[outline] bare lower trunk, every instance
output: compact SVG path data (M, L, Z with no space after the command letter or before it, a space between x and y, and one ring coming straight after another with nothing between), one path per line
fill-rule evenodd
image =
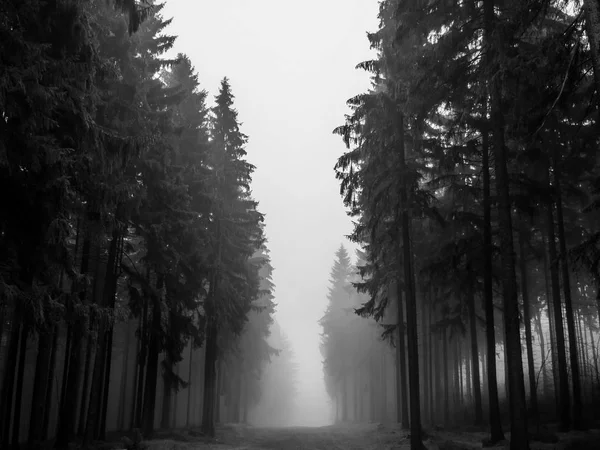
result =
M21 319L19 313L15 310L13 313L13 319L10 326L10 334L8 346L8 355L6 360L5 371L3 378L2 395L0 405L0 443L3 448L10 448L10 431L11 419L13 416L12 403L13 405L14 384L18 361L19 341L21 333Z
M214 437L215 433L215 414L216 392L216 383L217 341L217 326L214 322L214 318L208 317L209 322L207 327L206 342L206 355L204 381L204 392L202 422L202 432L209 436Z
M488 401L490 428L490 440L495 443L504 439L500 415L497 380L496 357L496 345L493 290L492 237L491 210L491 191L489 157L489 138L486 130L482 134L482 155L483 189L484 217L483 233L484 241L483 245L484 251L484 293L483 297L486 323L487 372Z
M49 374L52 352L52 335L53 327L42 329L38 334L38 350L35 367L34 386L30 412L29 431L29 442L30 446L39 445L43 439L43 430L45 411L50 405L46 403L46 395L50 385Z
M581 388L580 369L578 357L575 322L572 301L572 295L570 281L570 275L565 234L562 201L561 176L561 167L559 159L558 147L555 146L553 161L554 184L556 199L556 209L558 238L561 257L560 259L562 272L563 291L565 304L565 315L569 337L569 352L572 384L573 390L573 417L572 421L573 425L576 429L582 429L584 426L582 422L582 411Z
M528 370L530 390L530 404L531 412L537 423L539 423L536 377L535 370L535 362L533 352L530 306L528 287L528 274L525 247L525 237L526 227L521 219L521 226L519 232L519 250L520 256L519 260L521 281L521 286L523 305L523 315L526 339L526 348L528 364Z
M400 423L403 429L408 429L409 425L408 406L408 398L406 376L406 357L404 317L404 307L402 286L399 280L396 285L398 307L397 315L398 339L396 353L396 364L397 372L396 376L397 402L397 422Z
M472 377L475 406L475 424L480 426L483 422L483 414L480 383L479 360L479 355L477 337L475 302L475 296L472 288L469 292L468 306L469 310L470 340L471 346Z
M569 388L564 329L563 326L558 267L558 258L556 250L554 225L553 210L553 204L551 200L548 200L546 209L547 211L548 247L550 260L550 273L552 292L552 300L553 304L552 309L556 336L558 372L558 381L559 417L561 430L568 431L571 425Z
M506 352L509 376L511 435L510 450L527 450L529 446L521 349L519 311L512 224L507 155L505 146L502 89L500 77L492 77L490 84L491 114L495 158L496 188L498 203L498 220L501 252L503 296ZM504 42L497 28L494 10L494 0L484 0L484 15L486 40L489 44L488 54L490 65L494 60L493 56L498 53L502 59Z

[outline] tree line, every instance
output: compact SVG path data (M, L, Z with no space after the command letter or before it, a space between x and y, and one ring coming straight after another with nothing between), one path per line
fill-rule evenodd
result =
M351 239L364 249L364 262L358 264L359 279L348 282L367 299L354 312L377 320L396 348L398 421L410 429L411 449L422 449L422 425L487 424L491 442L501 441L509 429L512 449L528 449L533 425L556 420L561 431L584 428L597 416L598 379L598 333L600 305L600 240L598 208L600 185L597 130L600 77L598 4L594 1L413 1L381 0L378 30L367 35L378 56L357 66L371 73L371 89L347 101L352 111L336 131L348 147L335 166L343 199L355 224ZM326 378L332 373L326 358Z
M161 16L162 5L150 1L118 0L56 1L22 0L0 3L0 188L6 197L0 208L0 442L1 448L37 447L50 440L56 449L66 448L76 438L86 449L94 440L104 440L111 431L138 429L148 438L157 430L179 426L200 426L203 433L214 437L216 421L246 422L249 410L260 402L264 366L280 351L268 342L275 309L271 267L262 214L250 188L255 167L246 160L247 136L241 132L230 83L225 77L211 107L188 56L165 57L177 38L167 32L170 21Z

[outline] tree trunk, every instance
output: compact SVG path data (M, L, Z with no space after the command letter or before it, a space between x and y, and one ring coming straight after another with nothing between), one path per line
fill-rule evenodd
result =
M427 351L427 346L429 339L429 335L427 325L427 317L426 310L428 309L431 302L430 295L430 290L428 290L426 296L424 292L423 301L421 304L421 326L423 338L422 343L423 370L422 371L423 381L422 385L423 399L423 413L425 421L429 422L429 395L430 397L429 383L430 369L429 364L429 355Z
M82 437L85 432L87 405L86 405L89 389L90 376L93 353L93 344L92 331L91 328L88 332L86 349L83 363L84 367L83 380L82 397L79 415L79 421L77 434Z
M13 416L13 410L12 410L15 379L18 361L19 343L22 325L22 321L18 309L13 310L13 319L10 326L10 336L8 346L8 352L3 379L2 392L2 402L0 405L0 422L1 432L0 441L2 444L2 448L10 448L10 431L11 419Z
M409 426L408 403L408 398L406 378L406 364L404 314L403 290L400 280L396 281L397 303L397 332L398 338L396 352L396 384L397 418L397 422L401 423L402 429L408 430ZM397 258L400 260L400 253Z
M505 339L507 360L509 371L510 412L511 428L511 450L527 450L529 446L522 359L521 354L519 310L517 287L510 198L507 153L505 146L501 80L499 76L491 77L490 87L491 109L491 117L494 140L493 146L495 159L496 187L498 202L498 219L501 253L504 308ZM484 0L485 37L488 44L488 68L495 73L503 67L498 67L497 60L502 58L505 43L496 24L494 8L494 0Z
M64 374L64 395L60 406L59 421L54 449L67 449L70 437L75 430L79 393L81 365L81 346L83 339L85 326L81 318L71 325L69 325L71 336L71 342L69 353L65 355L65 359L68 359L68 371ZM90 231L86 229L82 250L81 276L84 276L88 274L90 260L91 240ZM83 289L79 294L80 300L82 304L87 304L87 289ZM68 299L68 309L73 309L73 300ZM73 292L77 292L78 287L75 282Z
M125 334L125 338L122 361L121 380L119 391L119 405L117 423L118 423L119 431L125 430L125 421L126 399L127 382L128 376L129 357L130 335L130 321L128 320ZM135 382L133 386L135 387Z
M114 330L114 320L111 319L108 324L106 336L106 345L104 359L105 369L103 387L103 393L101 401L99 428L97 434L99 439L104 441L106 434L106 423L108 408L111 369L112 365L112 357ZM114 249L114 260L111 259L110 249L109 252L109 262L107 267L112 271L111 275L109 279L107 294L108 295L107 302L111 314L113 314L115 309L118 280L120 276L121 264L124 242L124 236L118 228L113 231L112 241L117 243ZM113 249L111 241L111 251Z
M193 397L192 393L193 385L194 381L192 380L193 372L193 351L194 345L192 339L190 339L189 365L188 372L188 386L187 399L186 422L186 428L189 428L191 425L191 406Z
M542 361L540 369L542 377L544 389L544 396L550 396L550 391L549 380L547 374L547 370L546 366L548 363L547 359L549 355L547 354L546 350L545 339L541 321L541 311L538 311L535 316L536 331L538 335L541 355Z
M403 260L404 289L406 302L409 387L410 391L410 434L411 450L419 450L423 449L420 411L418 333L415 285L413 269L413 257L410 244L411 234L411 219L409 215L407 172L405 160L404 125L404 115L399 111L398 120L399 146L398 152L399 160L399 168L402 179L400 191L400 205L402 209L401 216Z
M52 331L52 343L50 360L48 372L48 386L46 392L44 412L41 434L41 440L44 441L48 439L49 435L49 425L52 412L54 386L55 376L56 360L59 332L60 328L59 324L54 324Z
M504 440L500 413L498 393L496 361L496 347L493 292L492 235L491 210L491 190L489 156L489 139L487 130L482 132L482 160L484 221L483 225L484 287L484 292L483 296L486 322L487 370L488 401L489 405L490 439L493 443Z
M535 363L533 351L530 304L528 288L528 274L525 247L525 237L526 229L525 224L521 218L519 234L519 259L522 297L523 301L523 313L526 341L526 348L528 364L528 370L530 390L530 406L532 414L539 425L539 420Z
M106 359L108 339L107 332L109 328L108 320L105 314L101 314L97 321L97 336L95 353L88 410L86 417L85 430L83 437L82 448L85 449L91 441L99 437L98 431L101 420L100 415L102 411L102 393L106 368L105 364ZM103 270L97 271L97 278L104 275L104 282L102 288L101 293L97 294L97 306L103 309L110 307L114 300L113 287L113 279L115 275L114 267L117 259L118 233L114 232L108 251L108 258ZM85 399L86 392L82 393Z
M14 412L13 419L12 440L13 450L18 450L20 442L21 413L23 398L22 391L23 393L23 387L25 363L27 348L27 342L29 331L29 327L26 322L21 327L21 332L18 365L18 371L16 381Z
M450 412L449 395L450 385L449 387L450 378L448 364L448 359L447 336L448 334L446 329L444 328L443 332L442 343L442 353L443 363L444 385L444 392L443 396L444 400L444 427L448 428L450 424Z
M380 367L380 377L381 389L380 405L381 422L387 422L387 386L387 366L386 362L387 360L386 353L384 350L381 354ZM345 394L347 396L347 389Z
M214 415L215 411L216 393L216 381L217 343L217 326L215 317L207 316L208 323L206 337L206 355L204 381L204 391L202 421L202 432L210 437L214 437L215 433L215 419Z
M135 404L135 418L134 423L136 428L142 428L143 407L144 397L144 391L146 372L146 364L150 332L148 330L150 326L148 320L149 299L146 297L142 300L144 301L140 323L139 351L138 362L136 372L137 384L136 386L137 390ZM147 271L147 281L151 280Z
M434 341L435 337L432 333L431 329L434 305L434 298L432 292L432 288L430 288L430 299L428 311L428 350L427 354L429 359L428 388L429 386L429 424L432 425L435 423L435 414L434 412L435 408L434 397L436 397L434 390L435 385L433 380L434 378L433 371L434 367L435 355ZM436 380L440 377L435 376Z
M472 377L475 406L475 424L480 426L483 422L483 413L481 395L479 364L479 357L477 337L475 302L475 294L473 289L470 289L468 293L469 322L470 328L471 355L472 371Z
M44 328L38 332L38 350L36 360L33 394L30 412L29 431L29 445L39 447L43 438L44 417L46 413L46 408L50 406L46 401L48 388L50 384L49 375L52 352L52 345L53 341L52 336L54 327L44 327Z
M553 163L555 200L556 206L558 239L561 256L560 260L562 271L563 291L564 295L566 320L569 337L569 353L571 369L571 375L573 391L573 418L572 423L575 429L582 429L584 426L582 419L581 383L577 343L571 292L570 275L565 235L562 200L561 177L561 167L559 163L559 159L558 146L554 145L554 152Z
M559 416L561 431L568 431L571 425L570 418L570 404L568 374L566 358L565 339L563 326L558 267L558 261L555 243L554 221L553 214L553 204L552 200L548 199L546 208L547 214L548 242L548 246L550 261L550 267L553 307L552 306L558 358L558 382Z
M162 323L161 299L153 296L152 315L152 323L150 333L150 342L148 352L147 368L144 393L143 412L143 422L144 436L148 438L152 436L154 432L154 424L156 400L156 394L158 375L158 364L160 349L160 337L162 333ZM157 274L157 282L156 287L157 291L157 295L162 295L164 283L164 276L161 274Z

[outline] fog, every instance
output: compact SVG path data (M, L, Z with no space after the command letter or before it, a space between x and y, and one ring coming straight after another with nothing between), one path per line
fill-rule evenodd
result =
M243 132L250 136L247 148L249 161L257 166L253 179L253 192L266 216L266 228L274 271L275 298L278 305L276 318L289 337L295 352L298 366L298 394L292 421L295 425L322 425L330 422L332 415L323 382L322 358L318 349L321 330L317 322L322 317L326 302L329 274L335 251L353 228L339 196L339 185L334 176L333 166L344 150L343 142L331 131L343 123L346 100L369 87L369 75L354 68L358 62L372 58L374 54L369 48L366 32L376 30L378 5L376 0L311 0L293 3L274 0L169 0L164 10L165 18L174 17L169 31L178 36L173 52L184 52L189 56L198 72L201 87L214 94L223 75L230 78Z

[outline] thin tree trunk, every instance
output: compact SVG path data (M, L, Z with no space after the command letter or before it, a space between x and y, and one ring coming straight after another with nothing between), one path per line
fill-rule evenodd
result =
M450 424L450 416L449 393L450 388L449 384L450 378L449 374L448 361L447 336L448 331L444 328L443 332L442 343L442 354L441 356L443 360L444 387L443 397L444 399L444 427L448 428Z
M151 437L154 432L154 424L156 400L156 394L158 375L158 364L160 348L160 342L162 315L160 299L153 295L152 316L152 324L150 332L150 342L148 352L147 368L144 393L143 412L143 428L145 437ZM156 285L157 295L162 295L164 283L164 276L161 274L157 274L157 281Z
M13 410L12 410L15 379L18 361L19 343L21 334L22 322L18 309L13 310L13 319L10 326L10 336L8 346L8 352L3 379L2 394L2 402L0 405L0 417L1 437L2 448L10 448L10 431L11 419L13 416Z
M79 415L78 434L79 436L83 436L85 432L87 405L86 405L89 389L90 377L93 352L93 345L94 341L92 335L94 334L90 328L88 332L86 349L84 359L84 369L83 380L82 397Z
M560 426L562 431L568 431L571 425L569 387L565 343L565 338L563 326L558 267L558 259L555 244L554 219L553 216L553 204L552 200L548 200L546 208L547 213L548 245L550 261L550 266L553 306L554 324L558 356L558 372L559 384L558 389Z
M405 160L404 127L404 118L401 112L398 117L399 147L398 151L399 161L399 168L402 179L402 184L400 190L400 205L402 209L401 216L404 280L404 287L406 306L409 387L410 393L410 434L411 450L419 450L423 449L420 407L419 366L418 343L418 334L415 287L413 268L413 257L410 244L411 236L411 219L409 214L407 172Z
M397 422L401 423L402 429L408 430L409 426L408 403L408 397L406 377L406 364L404 314L403 290L399 279L396 283L397 301L397 332L398 338L396 352L396 380Z
M23 388L24 376L25 362L27 350L27 343L29 332L29 325L25 322L21 327L20 347L19 354L18 369L15 392L15 399L12 434L12 440L13 450L18 450L20 442L21 414L23 399Z
M55 377L56 359L60 326L58 324L54 324L52 332L52 343L50 361L48 372L48 386L46 391L45 404L41 436L41 440L44 441L48 439L49 435L49 425L52 412L54 385Z
M140 324L139 353L137 369L137 389L135 411L135 427L142 429L144 395L144 391L146 372L146 366L148 351L149 338L150 334L149 329L150 326L148 318L149 300L146 296L143 300L142 316L140 319ZM150 282L149 270L147 271L146 279Z
M69 325L71 336L71 342L69 352L65 354L65 358L69 362L65 361L65 367L69 370L63 374L64 380L64 393L60 408L58 429L54 449L67 449L70 438L75 429L77 414L77 408L79 393L81 365L81 346L83 338L85 325L82 320L77 320L71 325ZM88 275L90 259L91 241L90 230L86 230L82 248L81 276ZM80 300L82 304L87 304L87 290L83 289L79 294ZM73 299L68 299L68 309L73 309ZM74 283L73 293L77 293L78 288L77 283Z
M53 326L43 328L38 333L38 350L36 360L32 401L30 410L29 429L29 446L39 446L43 438L44 417L46 413L46 408L50 406L46 401L48 388L50 384L49 375L52 353L52 345L53 341L52 336Z
M496 346L493 291L492 236L491 211L491 190L489 156L489 134L485 130L482 134L482 155L483 189L484 221L483 225L484 287L484 292L483 296L486 322L487 370L488 401L490 430L490 439L492 443L504 440L504 435L501 422L498 393L496 359Z
M105 369L103 384L103 395L101 399L100 419L98 433L98 439L102 440L106 440L106 424L108 408L111 369L112 367L112 356L114 332L114 320L112 317L108 324L106 336L106 346L104 359ZM110 313L114 313L115 308L118 280L121 274L121 263L123 252L124 240L124 236L118 228L113 231L113 241L116 241L114 261L110 259L109 253L109 263L107 267L112 271L108 286L108 296L107 301Z
M530 406L532 414L538 424L539 420L535 363L533 351L530 304L528 286L528 274L525 247L525 234L526 230L524 221L521 219L519 234L519 250L520 256L519 260L521 281L521 287L523 303L523 315L526 339L526 348L528 364L528 368L530 391Z
M509 184L507 153L505 146L501 77L491 77L490 88L492 130L493 128L496 183L496 189L498 201L498 220L501 250L503 295L504 301L506 354L509 371L511 437L510 450L527 450L529 446L522 359L521 352L519 310L516 275ZM494 9L494 0L484 0L485 37L489 45L487 56L490 68L497 65L495 55L503 56L503 48L505 44L497 27Z
M563 211L562 199L561 176L561 167L559 160L558 146L554 146L553 164L554 182L558 238L561 257L560 260L562 272L563 290L565 305L565 313L567 326L569 337L569 352L573 393L573 413L572 424L575 429L580 429L584 428L582 417L581 383L574 314L573 310L570 279L570 275L565 235Z
M421 326L423 338L422 343L422 348L423 368L422 372L423 380L422 386L423 398L423 413L425 421L429 421L429 398L430 394L429 387L429 356L427 350L427 346L429 339L429 335L427 329L427 318L426 311L430 304L430 292L428 289L426 296L423 291L423 301L421 304Z
M128 374L129 358L130 334L130 321L128 320L127 322L122 360L121 381L119 389L119 405L117 423L118 423L119 431L125 430L125 422L126 396ZM133 386L135 387L135 382Z
M472 369L472 376L475 406L475 424L480 426L483 422L483 413L481 395L479 364L479 357L477 337L475 302L475 294L473 289L470 289L468 293L469 322L470 328L471 357Z
M202 420L202 432L206 435L214 437L215 433L215 423L216 381L216 372L217 350L216 344L217 336L217 326L214 317L208 316L207 319L208 321L206 339L206 356L204 380L204 394Z
M559 389L558 360L557 352L556 333L554 322L554 316L551 284L550 280L551 276L550 271L550 263L548 237L542 234L542 238L544 246L544 270L545 286L547 313L549 328L549 334L551 351L552 373L554 396L556 407L556 417L558 418L560 414L560 398L557 394Z
M535 315L535 319L536 329L538 336L540 345L540 349L542 360L542 364L540 368L543 382L544 390L544 396L550 396L550 391L549 380L548 378L546 365L547 365L547 356L544 334L541 321L541 311L537 311Z
M98 430L101 419L100 415L102 411L102 397L106 367L106 360L108 340L107 334L109 327L108 320L104 313L97 319L97 336L94 360L94 368L91 381L91 389L87 414L87 420L85 426L85 431L83 437L82 448L86 449L90 442L99 437ZM118 250L118 241L119 237L117 232L113 231L111 242L108 251L108 258L103 270L96 277L104 275L104 282L102 286L102 291L98 295L96 303L101 308L105 308L110 307L114 298L113 290L115 271L114 267L116 263ZM85 399L85 391L83 394Z
M433 371L433 366L435 359L435 354L434 341L435 337L432 333L431 329L434 305L434 300L432 292L432 288L430 288L430 301L428 311L428 344L429 372L428 376L429 398L429 424L433 425L435 421L435 416L434 412L435 408L434 399L435 395L434 388L435 385L433 379L434 378Z
M189 365L188 372L188 389L186 419L186 428L189 428L191 425L191 406L193 397L192 395L192 391L195 385L193 385L194 381L192 380L193 370L193 350L194 346L192 338L190 339Z

